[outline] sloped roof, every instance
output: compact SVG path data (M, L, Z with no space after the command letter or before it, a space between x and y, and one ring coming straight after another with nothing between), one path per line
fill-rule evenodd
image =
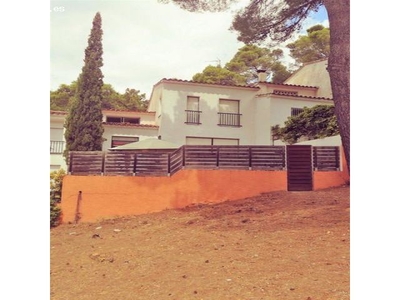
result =
M50 110L50 115L67 115L68 113L69 112L63 111Z
M302 67L290 76L284 83L285 84L299 85L306 86L315 86L319 88L316 96L319 97L332 98L332 92L329 74L327 70L328 60L326 59L322 59L314 62L304 63Z
M259 89L259 87L252 85L237 85L231 84L213 83L208 83L200 82L189 80L174 79L166 78L161 79L156 85L159 83L164 82L186 83L192 84L207 85L230 87L247 88L252 89Z
M128 127L141 128L159 128L159 126L158 125L146 124L136 124L125 122L104 122L101 124L108 126Z

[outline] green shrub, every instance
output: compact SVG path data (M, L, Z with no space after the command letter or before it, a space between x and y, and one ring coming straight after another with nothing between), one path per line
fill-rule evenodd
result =
M55 227L59 225L60 221L61 212L61 208L59 207L57 202L52 199L50 199L50 228Z
M66 174L65 170L62 169L50 172L50 227L54 227L59 225L60 221L61 213L61 209L59 206L60 201L61 203L62 184L63 178Z

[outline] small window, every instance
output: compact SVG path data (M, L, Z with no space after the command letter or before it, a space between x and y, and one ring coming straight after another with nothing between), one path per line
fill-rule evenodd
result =
M219 138L198 137L197 137L186 137L186 145L220 145L218 146L227 145L239 145L239 139Z
M198 111L199 111L199 97L188 96L187 99L187 110Z
M240 110L240 101L238 100L230 100L220 99L219 102L219 124L217 125L227 126L231 126L240 127L240 115L241 117Z
M239 100L226 100L220 99L219 104L219 112L222 113L232 113L239 114Z
M199 97L188 96L187 99L186 119L186 122L184 123L191 124L200 124L200 116L201 112L199 109Z
M113 123L125 123L136 124L140 124L140 118L126 117L117 117L107 116L106 118L106 122Z
M139 140L139 138L138 137L130 136L112 136L111 144L111 148L112 148L134 142L138 142Z
M304 111L304 109L302 108L291 108L291 116L293 117L298 115Z

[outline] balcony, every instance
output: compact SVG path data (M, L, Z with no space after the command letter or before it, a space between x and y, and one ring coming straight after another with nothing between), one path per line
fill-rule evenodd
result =
M195 110L185 110L186 114L186 124L201 124L200 121L200 117L201 111Z
M63 141L50 141L50 154L62 154L64 150L64 146L65 142Z
M218 112L219 117L219 121L218 125L222 126L226 126L241 127L240 120L240 118L241 114L235 113L224 113Z

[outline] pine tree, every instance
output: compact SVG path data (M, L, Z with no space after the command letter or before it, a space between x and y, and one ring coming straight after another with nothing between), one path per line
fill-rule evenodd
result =
M102 103L102 97L103 75L100 68L103 66L102 56L103 52L102 45L102 36L103 32L101 28L101 16L98 11L93 20L93 24L88 41L88 45L85 51L84 65L77 81L76 97L70 108L65 125L65 129L66 148L64 155L68 160L68 155L69 151L102 151L103 136L102 113L101 107Z

